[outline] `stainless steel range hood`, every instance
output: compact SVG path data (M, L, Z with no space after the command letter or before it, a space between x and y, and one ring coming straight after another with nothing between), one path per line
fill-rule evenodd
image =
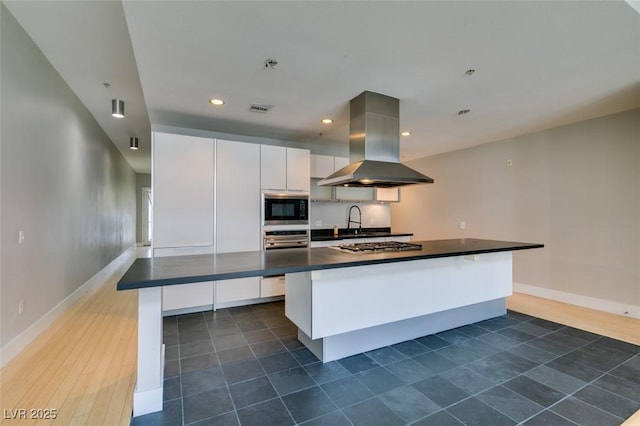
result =
M382 187L394 187L413 184L434 183L433 179L418 172L400 163L399 156L399 100L388 96L368 91L365 91L350 101L350 164L320 181L317 185L326 186Z

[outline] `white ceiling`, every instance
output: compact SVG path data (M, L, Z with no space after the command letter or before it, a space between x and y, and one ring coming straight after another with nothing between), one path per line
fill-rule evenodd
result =
M466 147L640 107L640 14L624 1L374 1L254 1L3 1L132 165L138 172L149 172L150 123L305 142L348 142L348 101L366 89L400 98L400 126L413 134L401 140L401 159L407 160ZM110 99L119 97L126 102L124 120L110 117ZM251 103L274 105L266 115L247 111ZM138 135L142 147L137 153L128 149L129 136ZM207 100L217 96L226 100L224 107L212 107ZM267 57L279 61L274 69L264 67ZM324 116L335 119L329 127L319 122ZM460 109L472 109L469 114L458 116ZM477 70L471 77L464 73L470 68Z

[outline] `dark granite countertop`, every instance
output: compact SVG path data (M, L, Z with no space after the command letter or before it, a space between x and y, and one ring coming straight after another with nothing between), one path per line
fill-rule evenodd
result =
M409 233L391 232L391 228L387 227L377 227L373 228L363 228L356 233L354 229L339 228L338 237L334 237L334 233L333 229L311 229L311 242L324 241L338 241L352 239L390 237L413 236L413 233Z
M117 290L125 290L217 280L222 280L255 276L279 275L289 273L408 261L414 260L529 249L545 247L542 244L474 239L458 239L423 241L415 241L423 245L422 250L363 254L347 253L329 248L292 249L282 250L260 251L136 259L133 264L117 284Z

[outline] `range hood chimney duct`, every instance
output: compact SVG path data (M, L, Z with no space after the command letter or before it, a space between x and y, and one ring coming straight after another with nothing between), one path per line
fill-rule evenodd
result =
M400 163L399 148L399 99L368 91L365 91L350 101L350 164L317 183L322 186L387 187L394 187L413 184L434 183L433 179L418 172Z

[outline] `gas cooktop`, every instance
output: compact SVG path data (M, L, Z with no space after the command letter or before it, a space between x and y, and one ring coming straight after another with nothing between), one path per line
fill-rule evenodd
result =
M400 251L421 250L423 245L414 243L390 241L385 242L370 242L350 244L342 244L337 246L333 246L332 248L355 253L391 252Z

